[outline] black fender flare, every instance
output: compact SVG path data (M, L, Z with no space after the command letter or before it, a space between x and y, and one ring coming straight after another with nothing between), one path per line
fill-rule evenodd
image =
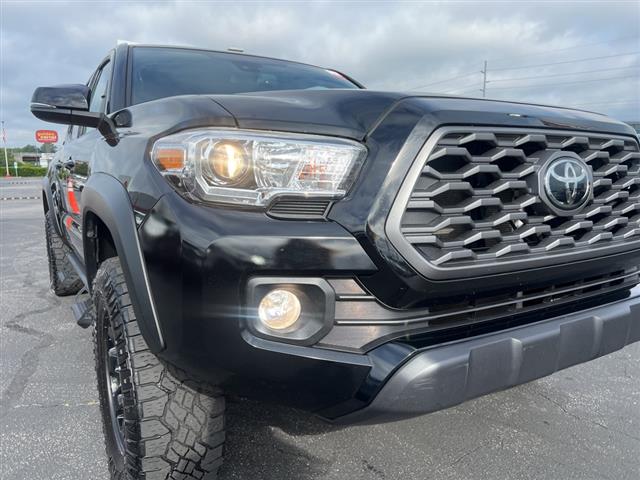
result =
M162 350L165 346L147 273L144 258L139 241L133 208L127 191L120 181L108 174L99 172L91 174L82 191L82 213L84 254L88 284L91 286L97 271L96 251L92 246L96 233L88 223L92 213L104 223L112 237L124 274L131 300L141 332L151 351L156 353Z

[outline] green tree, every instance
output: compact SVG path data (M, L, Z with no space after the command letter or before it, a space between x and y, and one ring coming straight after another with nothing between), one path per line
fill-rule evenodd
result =
M36 145L29 144L27 145L26 145L21 148L17 149L17 151L25 153L38 153L39 151L38 147L34 146Z
M47 143L42 145L39 149L40 153L54 153L57 151L57 147L55 144L51 143Z

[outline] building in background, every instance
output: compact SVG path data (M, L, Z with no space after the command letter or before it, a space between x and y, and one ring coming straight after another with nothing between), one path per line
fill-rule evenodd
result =
M54 157L54 153L42 153L40 154L39 165L42 167L47 167Z
M14 152L13 155L15 161L29 164L38 165L40 164L40 160L41 154L37 152Z
M52 153L25 152L15 152L14 150L13 155L15 161L33 165L38 166L47 167L49 163L53 158L54 154Z

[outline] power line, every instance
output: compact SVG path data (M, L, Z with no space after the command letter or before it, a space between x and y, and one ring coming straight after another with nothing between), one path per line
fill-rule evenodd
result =
M503 90L514 89L529 88L548 87L552 87L560 85L570 85L584 83L589 83L603 81L620 79L633 78L638 78L637 75L625 75L627 76L610 77L597 79L577 81L568 82L552 83L540 84L526 85L503 87L496 87L492 90Z
M475 89L467 90L457 93L456 95L462 95L473 92L482 92L482 89L478 88Z
M455 80L468 77L474 75L481 73L480 71L475 71L469 73L445 79L435 82L429 84L423 85L416 87L411 88L408 90L415 90L439 84L446 82Z
M571 47L549 50L532 54L522 55L516 55L507 57L503 57L495 59L489 59L493 62L500 62L506 60L525 58L552 53L594 46L613 43L617 43L623 41L633 39L638 39L637 34L632 36L622 37L612 40L593 43L578 45Z
M599 69L589 70L570 73L564 73L544 75L531 76L525 77L514 77L502 79L492 80L487 80L487 83L505 82L508 81L524 80L540 78L545 78L565 76L576 75L583 74L617 70L634 69L640 68L640 65L634 65L636 66L624 67L618 67Z
M474 84L470 84L456 88L455 88L451 90L446 90L445 92L441 92L447 94L451 94L456 92L460 90L465 90L470 88L471 87L475 87L480 90L482 90L482 88L479 88L477 83L472 83Z
M612 101L590 102L588 103L574 104L574 106L579 106L602 105L619 105L634 104L638 104L640 103L640 99L636 99L638 100L632 100Z
M638 55L640 51L632 52L604 56L592 57L580 59L558 62L539 64L523 66L502 68L492 69L492 71L499 71L514 70L531 68L538 67L557 65L575 63L583 62L587 61L604 59L625 56Z
M547 66L581 62L586 61L604 59L638 54L639 52L628 53L587 58L567 61L533 65L525 66L492 69L491 71L501 71L523 69L543 66ZM611 43L615 43L637 37L630 36L628 37L623 37L613 40L574 46L560 49L556 49L529 55L523 56L526 57L534 56L585 47ZM408 89L409 91L416 90L447 82L456 80L478 74L486 71L486 65L484 70L470 72L456 76L444 79L438 81ZM512 58L523 58L522 56L504 57L492 60L497 62ZM487 80L487 83L491 83L496 82ZM506 80L495 80L497 81L507 81Z

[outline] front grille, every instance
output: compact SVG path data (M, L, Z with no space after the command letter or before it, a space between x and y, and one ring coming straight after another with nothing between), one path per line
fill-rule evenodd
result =
M427 341L435 343L461 338L540 321L544 319L593 307L627 296L630 289L638 285L640 278L638 266L564 283L554 283L538 288L519 286L509 292L479 296L470 295L455 302L440 302L428 308L404 310L392 309L384 305L362 288L355 280L328 279L336 294L335 315L335 327L321 340L320 345L333 348L348 348L353 350L366 351L391 339L415 340L423 343Z
M640 242L640 154L637 142L632 137L549 130L449 127L437 131L426 145L413 168L392 210L390 238L398 250L420 271L428 274L437 271L457 270L468 275L468 267L481 268L483 273L491 273L492 269L504 271L565 262L579 254L585 258L638 247ZM540 200L535 180L545 157L556 151L573 152L582 158L593 173L593 199L578 213L569 217L557 216Z
M460 322L469 323L507 315L518 315L526 311L535 310L571 301L584 300L589 297L636 286L640 280L640 268L634 267L627 270L608 273L564 283L552 283L544 287L536 288L520 287L499 295L474 296L470 295L455 303L445 302L438 303L428 308L411 310L392 310L379 303L370 295L356 285L350 292L344 293L346 287L334 280L329 281L336 292L337 298L335 312L335 320L337 325L401 325L404 329L407 325L427 323L431 326L443 325L449 327Z

